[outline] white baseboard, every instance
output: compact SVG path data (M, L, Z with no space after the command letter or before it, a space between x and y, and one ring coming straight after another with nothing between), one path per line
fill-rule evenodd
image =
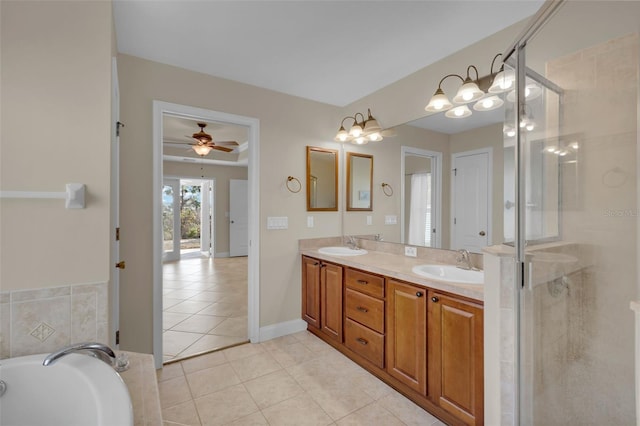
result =
M259 341L261 342L269 340L286 335L306 330L307 328L307 322L301 319L293 320L279 323L266 326L260 328L259 333Z

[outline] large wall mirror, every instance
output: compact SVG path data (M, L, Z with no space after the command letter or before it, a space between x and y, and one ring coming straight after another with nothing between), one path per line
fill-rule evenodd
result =
M373 205L372 180L373 178L373 155L350 152L346 152L347 176L347 211L373 211Z
M338 211L338 151L324 148L314 147L307 146L307 211Z

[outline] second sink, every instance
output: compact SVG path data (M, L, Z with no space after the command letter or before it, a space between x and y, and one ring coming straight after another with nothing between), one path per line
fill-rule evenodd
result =
M363 249L352 249L348 247L342 246L336 246L332 247L323 247L317 250L322 254L338 256L354 256L363 255L368 253L368 251Z
M415 266L412 268L412 272L426 278L432 278L440 280L466 284L480 285L484 284L484 271L466 270L454 266L448 265L424 264Z

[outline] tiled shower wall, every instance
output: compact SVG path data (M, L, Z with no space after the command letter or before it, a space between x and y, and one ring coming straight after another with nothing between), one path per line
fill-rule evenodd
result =
M25 355L51 352L68 344L86 341L108 342L108 283L93 283L40 289L0 292L0 359Z

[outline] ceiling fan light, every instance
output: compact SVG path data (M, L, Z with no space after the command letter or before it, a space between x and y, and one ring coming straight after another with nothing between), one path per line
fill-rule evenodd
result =
M428 112L439 112L449 110L453 106L441 88L438 88L434 95L433 95L425 109Z
M478 85L468 76L463 85L459 88L457 93L455 97L453 98L453 102L461 104L465 104L477 100L483 96L484 96L484 92L478 87Z
M205 156L207 155L211 152L212 148L210 146L206 145L193 145L193 149L197 154L201 156Z
M472 115L472 111L469 109L467 105L462 105L456 107L449 110L445 113L445 116L449 118L464 118L469 116Z
M502 106L504 102L501 98L495 95L492 95L479 100L474 104L473 109L477 111L488 111L496 109Z

